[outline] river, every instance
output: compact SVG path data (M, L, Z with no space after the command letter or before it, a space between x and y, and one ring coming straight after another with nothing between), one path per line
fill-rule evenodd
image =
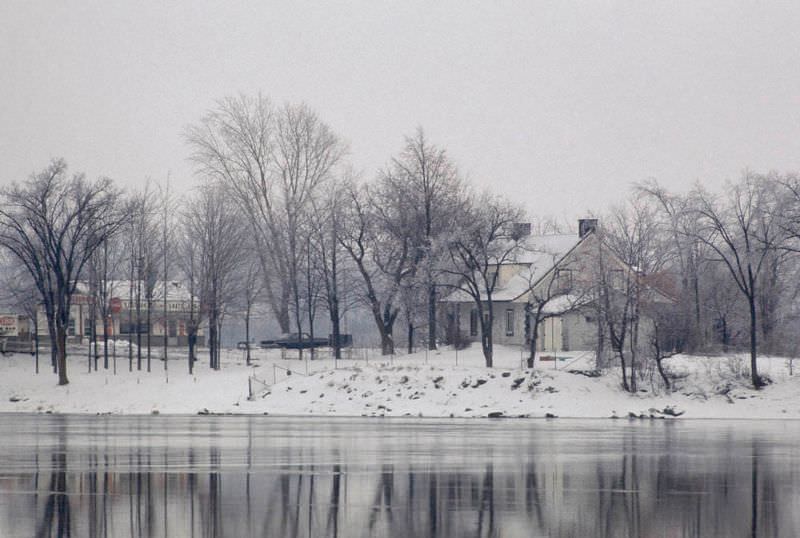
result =
M519 536L624 537L800 536L800 421L466 420L286 418L229 416L101 416L0 414L0 536L149 537L313 537L514 537Z

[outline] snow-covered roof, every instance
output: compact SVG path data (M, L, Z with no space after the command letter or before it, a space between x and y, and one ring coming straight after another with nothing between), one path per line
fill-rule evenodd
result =
M552 234L550 235L534 235L526 237L522 244L522 248L516 258L517 263L523 263L543 267L551 268L554 264L554 262L559 260L570 251L581 241L580 237L574 234Z
M542 279L551 269L580 243L582 238L574 234L551 234L547 235L535 235L527 236L522 242L522 247L513 260L506 261L502 266L518 266L517 271L505 282L499 283L492 295L493 300L500 301L511 301L523 294ZM443 300L450 302L463 302L473 300L464 290L457 290Z
M136 294L137 280L109 280L107 284L111 296L124 300L130 296L132 286L134 297ZM189 301L191 296L188 290L181 282L175 281L167 281L167 301ZM155 286L153 292L153 299L163 301L164 295L164 281L155 281ZM86 281L78 283L78 293L89 294L89 285ZM145 294L146 287L143 281L141 283L141 293Z

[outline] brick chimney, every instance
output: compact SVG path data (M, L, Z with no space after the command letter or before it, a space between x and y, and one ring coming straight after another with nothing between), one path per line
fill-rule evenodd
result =
M579 219L578 224L579 237L582 238L588 234L596 230L598 219L594 218L587 218L585 219Z
M531 223L518 222L513 224L512 231L512 236L516 239L520 239L523 237L529 236L531 233Z

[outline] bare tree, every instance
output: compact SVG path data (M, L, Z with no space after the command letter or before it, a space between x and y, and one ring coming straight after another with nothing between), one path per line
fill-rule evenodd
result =
M605 220L606 224L601 230L595 267L598 274L598 297L604 321L612 346L620 361L623 389L635 393L638 389L638 374L643 361L640 335L642 328L642 313L645 305L658 300L658 292L645 281L647 277L658 272L664 267L667 251L664 247L664 238L654 214L654 208L640 195L629 200L627 204L616 207Z
M274 199L275 184L273 156L276 132L276 123L274 107L268 98L260 94L252 98L244 95L224 98L196 124L187 127L186 138L192 149L192 158L201 174L222 180L247 214L262 265L268 301L282 332L290 332L289 301L292 287L288 277L288 263L284 233Z
M290 305L295 305L295 324L301 327L300 297L301 261L306 242L300 235L310 209L310 200L313 194L329 177L345 151L344 145L326 124L305 105L286 105L277 111L266 97L260 95L254 98L245 96L225 98L197 124L187 129L187 139L193 150L192 157L201 173L222 180L245 212L257 243L266 287L266 295L281 330L288 333L290 329Z
M728 275L728 271L721 262L709 262L702 276L703 288L701 295L704 307L711 320L712 343L722 345L722 350L726 352L739 341L742 333L748 334L747 326L748 322L747 305L745 299L736 285Z
M403 288L415 275L419 265L415 265L414 217L401 191L391 188L391 184L382 182L370 187L348 184L339 242L352 260L361 278L361 297L369 309L380 335L382 355L392 355L395 349L394 334L394 325L401 310L401 293Z
M236 276L243 259L242 247L246 244L246 228L232 200L227 194L223 185L210 180L199 188L195 197L190 200L184 212L186 240L193 242L198 254L199 268L191 268L199 271L200 297L202 308L206 311L208 323L210 364L211 368L220 369L221 329L226 311L233 301L236 291Z
M23 184L15 183L2 191L2 205L0 209L0 241L29 271L40 293L52 339L55 344L59 385L68 384L66 360L66 342L72 299L85 266L96 249L119 229L123 221L119 194L109 179L104 178L93 182L87 181L81 173L68 177L66 162L62 160L54 160L45 170L33 175Z
M112 303L112 299L118 288L118 272L124 260L120 247L119 236L107 238L94 253L90 259L88 266L89 277L91 282L92 297L91 301L93 326L99 320L102 324L103 352L103 369L109 369L109 328L113 326L113 316L116 309ZM95 371L97 366L99 352L96 331L93 327L92 336L95 358Z
M771 257L776 251L788 246L791 238L783 224L783 199L778 195L776 178L746 172L738 182L726 186L726 195L720 200L699 187L694 190L692 211L696 213L702 225L697 237L713 251L716 260L722 263L748 303L749 317L751 378L755 388L761 388L765 383L758 372L758 309L759 285Z
M696 350L704 343L703 328L703 303L701 289L701 284L708 247L698 237L700 223L696 212L691 211L691 197L672 194L654 180L650 180L636 186L635 190L643 194L655 203L659 227L668 235L669 241L664 244L671 252L673 265L677 266L680 277L680 289L677 295L683 315L681 317L685 332L687 345L690 350Z
M163 341L163 349L164 371L168 370L168 352L170 324L168 309L169 285L169 279L171 264L173 258L170 254L170 246L174 244L174 237L172 231L174 227L174 215L177 207L170 190L170 179L168 174L165 184L159 189L160 199L159 203L161 212L160 221L161 259L163 307L162 311Z
M136 343L137 369L141 371L143 363L142 348L146 348L146 371L151 371L152 350L151 346L152 324L152 315L155 304L156 288L158 284L162 254L162 244L160 230L160 201L152 183L148 180L142 189L134 194L132 198L128 225L126 227L130 283L129 298L131 302L129 310L129 337L132 343L135 330ZM133 347L129 345L129 360L132 364ZM137 317L133 325L133 313ZM145 341L143 346L143 331Z
M436 308L438 300L435 268L441 253L433 250L442 243L436 239L450 228L454 216L463 203L463 189L456 168L443 149L431 143L427 138L422 128L418 127L414 135L406 137L403 151L392 160L389 166L383 173L384 181L392 184L394 188L404 193L411 203L408 207L414 214L415 245L414 264L424 263L424 282L427 304L428 346L432 351L437 345L437 323Z
M202 248L198 240L198 224L194 215L187 211L182 211L179 222L179 232L176 239L177 261L177 266L186 285L188 291L189 315L185 325L188 347L188 368L189 374L193 373L196 360L196 347L198 334L204 318L204 309L198 300L203 284L203 277L202 270L203 262L201 254Z
M493 367L493 346L492 333L494 321L493 296L498 283L499 268L504 263L513 261L520 248L521 238L517 224L523 220L523 211L518 207L504 200L485 193L479 196L473 196L462 215L463 220L457 223L451 236L446 239L451 263L442 272L458 277L458 284L451 285L472 299L478 312L478 319L481 327L482 349L487 367Z
M342 316L353 304L354 295L350 291L355 285L352 267L349 263L341 243L343 222L345 217L343 213L349 191L348 180L331 182L325 189L322 196L317 200L312 200L314 217L310 220L311 228L309 235L312 267L309 273L322 283L321 296L329 317L334 355L335 360L341 359L342 336L341 329Z
M313 214L312 199L331 178L334 169L344 153L344 147L332 130L312 111L305 105L286 105L278 112L273 156L276 174L276 187L273 203L277 210L275 218L283 224L289 282L298 337L302 342L303 327L301 287L304 273L303 260L307 257L309 241L307 235L310 230L309 221ZM310 323L313 324L313 310L315 302L310 292L307 303ZM302 344L299 349L302 357Z
M264 280L261 274L261 265L253 249L245 244L240 250L242 261L239 268L238 286L238 308L243 315L245 326L245 339L247 343L246 354L246 365L251 365L251 348L250 344L251 322L255 308L261 300L264 292Z

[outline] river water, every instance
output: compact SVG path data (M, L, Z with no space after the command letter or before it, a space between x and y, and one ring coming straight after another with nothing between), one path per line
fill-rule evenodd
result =
M521 536L622 537L800 536L800 421L479 420L274 418L270 417L0 415L0 536L149 537L364 537L368 536L423 537Z

